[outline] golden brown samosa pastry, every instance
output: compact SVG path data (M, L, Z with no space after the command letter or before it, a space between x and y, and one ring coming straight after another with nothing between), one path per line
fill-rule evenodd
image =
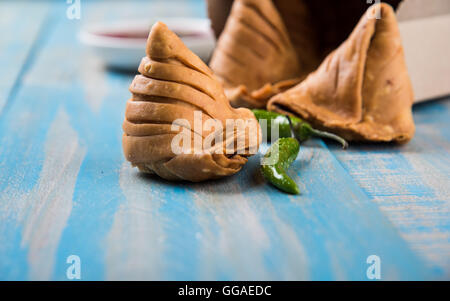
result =
M308 76L306 80L293 88L272 98L267 105L269 110L300 116L317 126L339 134L349 140L370 141L391 141L404 142L408 141L413 137L415 129L412 114L413 92L405 61L399 30L394 11L388 4L377 4L369 8L347 40L340 47L330 54L316 71ZM377 10L381 15L381 19L375 19Z
M367 1L356 0L272 0L286 28L292 43L296 51L300 66L301 75L306 75L316 69L327 55L338 47L350 34L361 17L368 8ZM208 11L208 15L211 21L211 25L216 37L219 37L223 30L227 19L230 13L233 0L207 0ZM396 8L402 0L382 0Z
M314 13L308 1L302 0L273 0L275 6L279 12L284 24L285 24L289 37L296 52L299 64L299 74L300 78L303 78L316 69L320 64L324 57L320 47L320 37L325 33L317 31L317 24ZM321 11L328 10L329 7L327 6L322 6ZM349 0L345 0L345 5L340 5L346 7ZM321 2L322 1L313 0L314 3Z
M298 58L282 20L271 0L235 0L224 29L219 39L210 63L211 68L224 84L226 94L233 106L238 107L242 106L254 108L265 107L268 98L260 96L272 95L279 92L280 87L292 87L292 79L298 78L300 74ZM267 89L274 89L269 94ZM289 80L283 83L278 82ZM263 93L259 89L263 89Z
M148 39L146 52L147 56L143 58L139 67L140 74L135 77L130 87L133 96L127 103L124 125L123 148L126 159L143 172L154 173L167 180L185 180L195 182L232 175L239 171L247 161L247 157L255 153L261 141L261 132L253 113L246 109L233 109L227 100L221 85L207 66L183 44L181 40L162 23L158 22L153 26ZM230 121L240 120L250 123L248 127L235 127L225 133L226 123ZM213 139L218 135L224 139ZM218 126L213 122L219 122L222 127Z

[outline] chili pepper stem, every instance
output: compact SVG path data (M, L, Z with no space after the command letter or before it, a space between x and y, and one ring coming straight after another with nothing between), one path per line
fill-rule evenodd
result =
M346 140L339 136L328 132L322 131L315 129L311 129L311 134L318 137L330 139L335 141L339 143L343 146L343 149L347 149L348 147L348 143Z

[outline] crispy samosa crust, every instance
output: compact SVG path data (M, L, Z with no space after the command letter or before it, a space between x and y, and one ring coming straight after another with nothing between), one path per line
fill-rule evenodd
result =
M234 107L242 107L261 108L266 106L269 97L284 90L278 89L289 87L301 80L292 80L301 77L300 66L296 53L281 17L271 0L236 0L233 4L231 11L210 62L210 67L222 82L225 88L226 95Z
M412 114L413 92L405 61L399 30L394 11L390 5L382 3L371 6L362 18L348 39L337 49L328 56L317 70L308 76L303 82L283 93L274 96L268 103L268 110L300 116L317 126L339 134L349 140L358 141L373 141L386 142L390 141L407 142L413 137L415 130ZM375 19L379 11L382 19Z
M136 76L130 87L133 96L127 103L124 123L123 148L126 159L143 172L154 173L168 180L184 180L196 182L232 175L239 171L247 161L247 157L255 153L261 141L261 131L254 115L247 109L233 109L228 102L221 85L207 66L183 44L179 38L162 23L158 22L153 26L148 39L146 52L147 56L143 58L139 67L140 75ZM225 133L226 122L230 120L241 120L250 124L248 127L235 127L231 134ZM182 152L173 149L173 145L182 148ZM192 143L181 144L177 141L187 141ZM223 139L214 139L221 134ZM220 122L220 127L216 126L214 122Z

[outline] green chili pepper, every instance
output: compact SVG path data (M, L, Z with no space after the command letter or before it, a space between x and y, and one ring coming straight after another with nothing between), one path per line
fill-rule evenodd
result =
M293 194L299 194L300 191L296 183L290 178L286 172L290 165L294 162L298 155L300 147L299 141L295 138L280 138L270 147L267 153L264 157L261 168L263 176L271 183L282 191Z
M338 142L342 144L343 148L348 148L348 143L344 139L334 134L314 129L310 124L299 118L295 117L289 117L291 118L295 136L299 139L299 142L303 142L313 136L330 139ZM252 110L259 122L262 120L267 120L267 139L271 139L271 129L272 121L278 124L279 132L279 137L284 138L291 137L291 128L287 117L283 115L274 112L270 112L265 110Z

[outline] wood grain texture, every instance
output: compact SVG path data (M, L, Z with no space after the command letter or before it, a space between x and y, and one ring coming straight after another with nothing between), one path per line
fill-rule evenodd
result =
M429 264L437 268L441 267L449 276L450 266L450 148L450 98L444 98L427 104L415 105L414 114L417 130L415 138L408 144L404 146L384 145L358 145L345 152L337 149L332 151L356 181L397 227L402 235L416 251L426 258Z
M19 88L22 73L30 66L26 65L33 60L33 52L39 43L46 26L45 21L48 19L49 3L21 2L13 1L1 2L0 19L0 30L1 34L0 39L0 67L0 113L7 102Z
M74 254L81 258L83 280L121 279L172 280L304 280L330 280L341 279L366 280L367 256L374 254L381 257L383 279L417 280L443 278L448 268L444 262L433 260L434 253L444 259L445 243L440 247L437 239L431 250L417 248L405 233L416 233L430 221L438 222L432 228L445 235L448 228L448 211L438 206L448 206L448 184L437 181L438 176L447 176L444 169L422 182L404 180L403 187L382 185L378 191L369 179L381 182L377 168L368 169L371 165L378 166L377 149L366 146L355 146L349 153L331 152L321 140L313 140L304 145L291 173L302 189L302 195L294 197L283 194L265 183L258 170L260 156L254 156L239 175L218 181L196 184L166 182L155 177L141 175L124 160L121 147L122 123L132 75L104 69L74 38L84 22L143 14L205 16L204 1L179 2L175 9L164 10L160 2L145 1L133 3L90 2L83 6L82 21L71 21L65 18L65 3L52 5L48 28L19 87L0 120L0 280L47 279L66 280L67 256ZM416 218L406 222L387 212L402 212L405 204L387 208L381 203L383 191L388 194L403 193L415 198L416 203L434 201L435 209L427 212L429 218ZM444 130L436 132L431 125L425 132L419 126L417 139L423 156L417 155L414 162L434 166L433 155L441 161L448 152L439 136L426 146L420 133L438 132L444 135ZM438 105L449 106L441 102L422 108L429 113L419 115L418 123L441 116L441 120L447 118ZM391 174L407 174L409 166L399 164L392 167ZM405 155L404 149L384 148L385 155ZM426 194L427 189L433 189L434 198Z

